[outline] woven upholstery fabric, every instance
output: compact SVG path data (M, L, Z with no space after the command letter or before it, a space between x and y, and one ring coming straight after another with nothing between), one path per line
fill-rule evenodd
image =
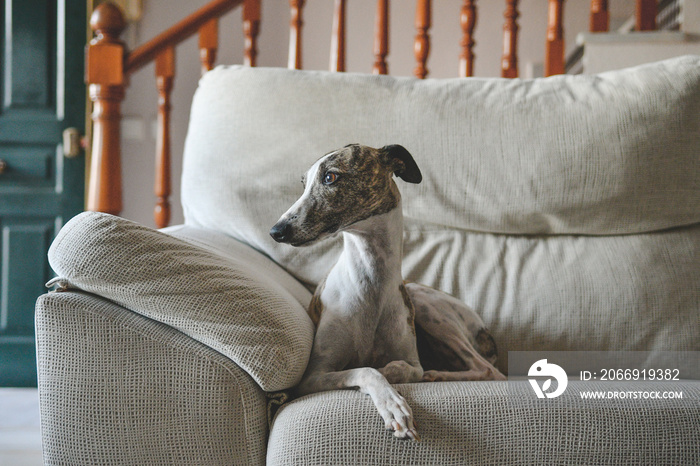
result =
M182 192L186 223L225 232L267 254L301 279L317 284L335 257L330 242L301 250L274 243L266 232L303 192L299 177L322 155L352 142L377 147L388 144L402 144L412 153L424 176L419 186L400 182L406 216L424 223L489 233L614 235L648 232L700 222L700 187L696 178L700 167L700 58L690 56L594 76L566 75L534 80L478 79L423 80L368 75L222 66L204 76L194 98L185 151Z
M637 464L663 465L696 464L700 463L700 381L627 383L571 382L563 395L555 399L537 399L527 381L515 382L469 382L396 385L411 406L422 438L421 442L401 441L385 430L381 419L369 398L355 391L333 391L303 397L285 406L278 414L271 430L267 456L267 465L348 465L352 464L399 465L500 465L546 464L550 465ZM628 399L620 400L582 400L579 394L581 390L666 391L683 392L683 399L661 400Z
M313 340L313 326L303 306L280 282L285 273L260 254L250 251L249 256L222 255L211 249L197 245L108 214L86 212L69 221L59 233L50 248L49 261L55 272L70 286L102 296L138 313L167 324L222 353L241 367L266 391L284 390L298 383L306 367ZM277 267L275 274L269 271Z
M264 464L267 434L265 394L252 378L228 358L166 325L151 320L97 297L77 292L43 294L37 302L36 315L39 387L44 464L128 464L169 465L177 464L242 465Z

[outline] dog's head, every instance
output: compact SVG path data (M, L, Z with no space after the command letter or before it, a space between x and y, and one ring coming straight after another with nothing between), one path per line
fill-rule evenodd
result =
M362 220L388 212L398 206L400 199L400 194L392 178L394 174L407 182L420 183L422 179L421 173L409 152L401 145L391 145L377 149L357 144L352 144L321 157L307 172L302 178L304 193L290 208L270 230L270 234L276 241L297 246L309 244L342 230Z

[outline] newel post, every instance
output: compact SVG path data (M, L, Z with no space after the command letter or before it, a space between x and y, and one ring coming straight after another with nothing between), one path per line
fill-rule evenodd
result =
M122 209L122 188L121 171L120 128L121 119L120 106L125 94L124 63L126 45L118 39L126 26L124 18L119 8L108 2L97 7L91 17L90 24L95 35L86 48L85 80L89 87L89 94L93 104L92 119L93 123L90 171L87 199L87 209L118 215Z

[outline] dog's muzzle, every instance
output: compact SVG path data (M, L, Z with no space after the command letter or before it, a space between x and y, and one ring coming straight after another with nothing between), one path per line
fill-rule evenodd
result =
M282 243L289 242L292 232L292 228L291 224L286 221L280 221L271 228L269 233L272 238L277 242Z

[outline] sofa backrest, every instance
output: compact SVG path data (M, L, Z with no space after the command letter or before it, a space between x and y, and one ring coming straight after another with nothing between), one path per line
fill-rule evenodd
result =
M419 186L396 181L403 194L406 220L404 271L406 277L453 293L480 311L504 349L700 349L696 333L671 344L674 333L684 332L681 320L663 321L668 314L698 320L700 273L697 261L700 215L700 57L689 56L630 69L589 76L559 76L537 80L475 79L422 80L353 74L220 66L202 79L194 100L185 151L182 196L186 223L225 232L267 254L301 280L313 286L325 275L341 248L340 238L299 249L277 244L268 236L268 230L302 192L300 177L319 156L352 142L376 147L400 143L412 153L425 178ZM656 327L650 332L639 321ZM630 332L619 341L619 331Z

